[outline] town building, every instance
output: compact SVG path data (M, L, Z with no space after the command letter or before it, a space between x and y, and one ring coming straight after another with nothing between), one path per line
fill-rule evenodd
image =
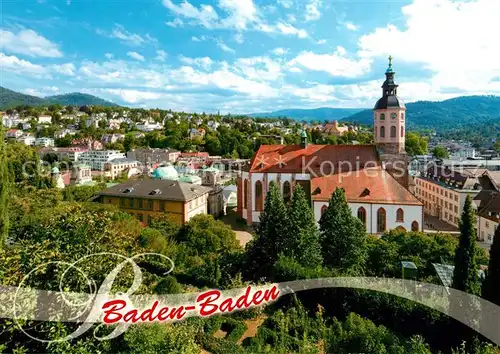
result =
M93 184L92 175L90 166L85 164L80 163L72 166L71 174L70 179L70 185L78 185L76 186L84 185L88 185Z
M42 138L38 138L35 140L35 144L36 146L51 147L55 146L54 139L52 138L44 137L40 137Z
M90 166L92 170L98 170L103 171L105 163L115 159L124 158L126 157L125 154L120 152L116 150L90 150L80 155L79 161Z
M79 147L83 147L88 149L89 150L102 150L104 146L100 141L92 139L93 138L84 138L82 139L73 139L71 143L72 146Z
M9 129L6 133L6 137L9 139L16 139L20 138L23 134L23 131L16 129Z
M104 134L102 137L101 141L105 144L108 143L115 143L119 141L121 141L125 139L125 135L123 134Z
M150 225L152 216L156 213L166 213L171 220L181 225L187 222L196 215L207 213L208 193L210 188L190 184L172 180L165 180L153 179L151 180L133 180L107 188L99 193L99 201L104 204L110 204L118 206L120 209L134 216L146 225Z
M137 168L140 167L138 161L127 158L117 158L104 163L104 176L114 179L120 176L123 172L127 172L127 178L133 175L141 174L143 168Z
M335 120L331 123L328 123L324 125L323 132L324 134L331 135L338 137L339 137L350 131L354 132L355 128L351 126L339 126L338 122L339 121Z
M428 168L425 174L416 177L416 196L423 202L425 212L430 215L438 217L439 219L452 225L458 227L461 216L467 195L474 199L481 190L493 190L494 188L491 178L486 173L486 169L451 169L445 166L439 166L435 165Z
M51 124L52 122L52 117L49 115L40 115L37 120L39 124Z
M304 190L318 222L326 208L329 200L336 188L343 188L353 215L362 221L368 233L379 234L391 229L413 230L420 231L423 226L423 204L408 189L407 157L404 150L405 108L403 101L397 95L397 86L394 82L394 73L390 59L382 94L382 98L378 100L374 108L375 130L375 145L316 145L308 144L306 131L302 132L300 145L261 145L248 166L237 180L238 190L237 213L250 224L257 223L264 208L264 201L270 182L276 182L285 201L289 202L295 186L300 185Z
M15 140L26 145L32 146L35 145L36 138L34 136L26 134L25 134Z
M127 152L127 158L139 161L142 165L146 166L150 166L155 164L164 162L175 163L180 155L179 151L171 149L147 148L139 148L137 149L133 149Z
M59 161L66 160L73 162L77 162L82 154L88 151L88 149L79 147L45 147L39 150L40 157L41 155L42 159L45 155L52 154L57 156Z
M500 225L500 171L487 171L483 174L492 182L494 189L490 190L483 190L478 193L474 199L477 209L477 230L478 240L492 245L495 232Z

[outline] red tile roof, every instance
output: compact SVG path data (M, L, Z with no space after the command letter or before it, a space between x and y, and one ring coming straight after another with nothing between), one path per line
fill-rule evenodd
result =
M331 174L331 166L334 165L334 171L338 171L340 165L346 171L348 166L342 164L343 162L351 164L353 171L363 167L368 161L372 161L372 168L375 164L380 165L375 146L373 145L315 145L311 144L303 148L299 145L261 145L259 149L252 159L250 166L250 172L292 173L313 173L316 175ZM321 171L321 164L323 163L323 171Z
M385 170L380 167L362 169L356 172L336 174L327 176L312 178L311 183L312 200L323 201L328 201L335 188L344 188L348 202L395 204L423 205L418 199L400 184Z

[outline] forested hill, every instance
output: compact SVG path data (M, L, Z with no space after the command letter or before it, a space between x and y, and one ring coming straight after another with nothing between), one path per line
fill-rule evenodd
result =
M114 106L118 106L113 103L92 95L80 93L70 93L62 95L50 96L42 98L13 91L0 86L0 109L6 109L21 105L36 106L41 106L55 104L80 106L85 105Z
M406 116L409 129L434 129L437 131L447 131L488 124L495 122L500 122L500 96L464 96L439 102L425 101L420 101L406 104L407 110ZM373 124L373 112L370 110L364 110L346 118L343 120L367 124Z
M288 109L271 112L263 113L256 113L248 114L248 116L253 117L270 117L274 118L285 117L298 120L302 120L313 121L313 120L322 122L326 120L339 120L347 117L359 112L363 110L358 108L333 108L323 107L325 108L309 109Z

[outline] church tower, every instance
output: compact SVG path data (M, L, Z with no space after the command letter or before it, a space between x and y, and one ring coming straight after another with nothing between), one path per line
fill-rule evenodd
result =
M392 67L392 56L389 56L389 66L385 73L386 79L382 86L382 96L377 102L374 108L374 135L377 148L381 154L385 154L396 155L405 153L405 130L406 108L403 101L397 95L397 90L398 86L394 81L395 72Z

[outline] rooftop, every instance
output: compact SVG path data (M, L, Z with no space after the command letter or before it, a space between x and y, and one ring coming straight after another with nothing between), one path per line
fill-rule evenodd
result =
M186 202L203 195L207 194L212 188L190 184L172 180L143 180L128 181L108 188L100 192L99 195L134 198L134 197L139 197L148 199L156 199Z

